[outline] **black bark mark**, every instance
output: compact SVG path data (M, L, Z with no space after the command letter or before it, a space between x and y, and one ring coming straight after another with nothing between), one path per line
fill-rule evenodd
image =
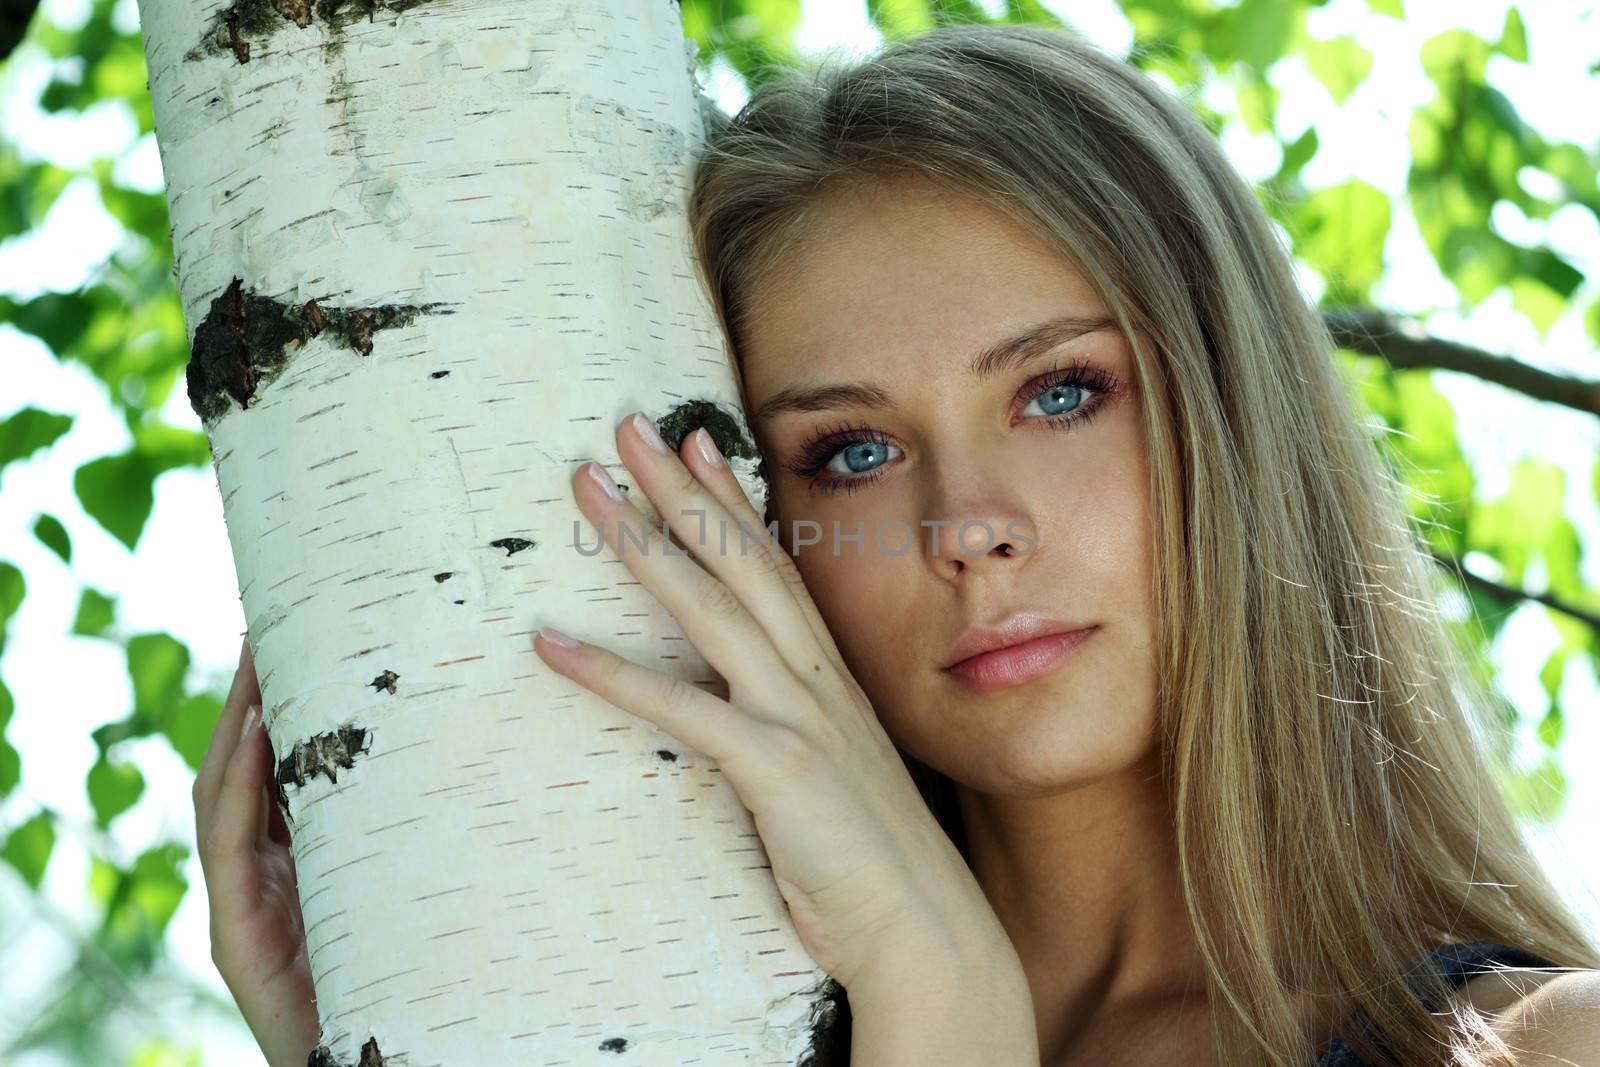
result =
M291 23L302 31L316 21L324 25L329 38L324 48L331 54L342 50L344 39L343 28L363 18L371 24L379 11L396 14L425 4L431 0L280 0L236 0L213 16L200 41L184 55L185 61L198 61L208 56L231 55L238 64L249 63L252 39L261 43Z
M491 546L505 549L508 557L520 551L536 547L537 542L518 537L507 537L490 542Z
M673 452L678 452L685 437L695 429L703 426L724 456L760 460L759 451L745 435L738 419L733 414L707 400L688 400L654 421L658 430ZM759 461L754 473L770 489L764 460Z
M409 325L421 313L454 313L436 310L440 305L385 305L348 309L319 306L314 298L298 308L242 289L242 279L233 277L226 289L214 299L203 321L197 326L186 377L190 405L203 420L214 421L230 410L230 399L246 409L258 386L280 375L290 357L308 341L325 331L364 357L371 354L373 331Z
M621 1053L626 1050L628 1046L628 1042L626 1038L618 1037L603 1040L598 1047L600 1051Z
M380 1052L375 1038L369 1038L362 1046L359 1060L355 1067L385 1067L385 1058ZM308 1057L307 1067L346 1067L333 1058L331 1051L325 1045L319 1045Z
M356 756L364 754L369 748L370 732L363 728L347 725L295 744L292 751L280 760L275 774L277 801L286 821L290 821L287 788L291 785L302 787L319 773L336 783L338 770L352 768Z
M758 451L745 436L736 417L710 401L690 399L655 420L656 427L671 449L676 452L680 449L683 439L696 428L704 427L725 457L758 458Z
M395 682L400 676L391 670L385 669L380 675L376 677L368 684L378 690L385 690L392 696L396 691Z
M801 1056L796 1067L843 1067L849 1063L852 1023L852 1017L846 991L843 986L831 977L826 977L818 987L808 992L821 994L812 1004L811 1033L811 1045Z

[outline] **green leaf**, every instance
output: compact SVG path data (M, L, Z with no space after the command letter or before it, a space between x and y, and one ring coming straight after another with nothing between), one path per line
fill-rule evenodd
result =
M1564 731L1564 717L1560 704L1553 704L1537 726L1537 734L1541 742L1546 748L1554 750L1558 748Z
M87 774L86 789L100 829L106 829L114 818L134 805L144 790L145 781L139 769L131 763L113 762L103 752Z
M18 329L36 336L60 357L76 345L99 310L93 295L80 290L72 292L46 292L31 300L6 306L0 319L7 319Z
M1371 53L1351 37L1345 36L1329 40L1311 40L1303 51L1306 64L1311 73L1326 86L1336 102L1342 104L1370 73L1373 61Z
M107 905L99 937L107 944L108 955L123 962L147 966L158 949L161 936L188 887L179 870L188 850L174 843L153 847L140 854L129 868L122 869L95 859L91 874L91 891Z
M931 0L932 14L937 25L986 24L992 21L982 7L973 0Z
M0 735L0 800L4 799L20 782L21 764L20 753Z
M114 621L115 605L113 600L95 589L86 587L81 594L76 617L70 632L76 636L103 637Z
M70 429L73 423L72 416L45 411L27 406L0 423L0 470L12 462L27 458L37 451L50 446Z
M1216 12L1206 50L1219 67L1226 67L1232 59L1243 61L1260 74L1264 74L1275 62L1289 51L1291 44L1304 27L1305 4L1280 0L1242 0L1239 4Z
M1047 8L1038 0L1006 0L1006 8L1005 21L1014 24L1037 24L1061 28L1067 25L1059 15Z
M169 714L157 716L158 728L191 769L198 771L214 730L223 710L223 702L210 693L198 693L173 706Z
M1554 650L1539 671L1539 680L1550 702L1550 707L1538 725L1537 732L1541 743L1552 750L1558 747L1564 728L1564 718L1559 698L1567 661L1573 649L1564 644Z
M74 488L83 510L131 551L135 548L153 506L153 475L146 460L136 452L102 457L80 466L74 475Z
M162 473L176 467L205 465L211 462L210 446L204 433L164 424L141 425L134 430L134 446L123 454L99 457L78 468L73 481L76 493L85 511L132 551L135 547L153 506L153 481Z
M26 595L26 582L20 569L9 563L0 560L0 631L3 631L5 625L16 612Z
M127 1067L204 1067L202 1050L198 1047L191 1045L180 1048L173 1044L175 1038L163 1036L150 1038L143 1046L135 1050Z
M47 867L56 838L53 821L47 812L40 812L15 828L0 848L0 857L17 870L32 889L37 890Z
M1276 87L1261 79L1253 79L1239 89L1237 94L1239 113L1248 130L1253 133L1266 133L1272 131L1281 93Z
M1502 784L1502 791L1514 814L1521 819L1543 824L1553 823L1560 815L1565 803L1568 781L1554 753L1547 753L1535 767L1527 771L1513 771Z
M1527 249L1519 259L1517 267L1520 272L1535 278L1564 300L1572 295L1585 281L1584 274L1563 259L1555 252L1546 248Z
M46 513L40 515L34 524L33 531L36 538L54 552L66 563L71 564L71 540L64 526L52 515Z
M1491 48L1489 44L1466 30L1451 29L1429 38L1422 45L1420 56L1425 73L1448 93L1453 92L1462 80L1482 84Z
M1277 177L1281 179L1296 178L1305 165L1314 157L1319 146L1319 139L1313 126L1309 126L1296 141L1284 148L1282 161Z
M213 459L208 439L202 432L163 423L151 423L138 426L134 432L135 448L147 461L156 475L177 467L209 465Z
M190 655L186 646L167 633L150 633L133 636L127 643L128 669L133 688L135 712L158 720L165 711L184 699L184 678L190 663Z
M1584 314L1585 327L1588 334L1595 343L1600 347L1600 295L1590 303Z
M893 39L920 35L934 27L934 17L928 0L867 0L867 13L876 27L885 37Z
M1517 8L1512 7L1507 12L1500 41L1496 47L1498 51L1515 61L1528 62L1529 56L1525 25Z
M188 884L178 871L189 851L181 845L167 844L147 850L136 859L133 869L135 884L133 898L152 925L157 934L163 931L179 904Z
M78 176L76 171L61 168L47 162L31 163L19 159L16 152L9 148L0 150L0 238L22 233L38 226L44 219L69 181ZM9 321L5 310L6 300L0 297L0 321Z
M1402 0L1368 0L1368 8L1375 13L1384 15L1403 20L1405 16L1403 11Z
M1473 505L1467 548L1487 553L1503 565L1508 584L1520 585L1531 559L1549 557L1568 538L1570 523L1564 515L1565 475L1561 467L1550 461L1533 457L1523 457L1510 470L1510 485L1503 498Z
M5 649L9 621L18 609L26 594L26 583L21 571L10 563L0 561L0 653Z
M1542 338L1548 339L1550 329L1566 310L1567 302L1565 298L1538 279L1520 275L1512 278L1508 284L1514 307L1529 319Z
M21 765L20 753L4 739L4 732L14 712L14 699L5 683L0 680L0 799L4 799L20 782Z
M1295 217L1300 231L1296 249L1308 264L1323 274L1329 284L1329 300L1348 305L1366 304L1368 291L1382 274L1384 247L1390 227L1390 200L1378 189L1356 178L1341 184L1317 190L1298 206Z

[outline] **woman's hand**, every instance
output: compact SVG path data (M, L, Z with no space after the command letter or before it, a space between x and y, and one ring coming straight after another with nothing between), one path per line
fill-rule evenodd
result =
M273 766L272 752L259 722L261 695L247 637L237 673L193 787L197 842L209 900L212 957L271 1067L303 1067L318 1041L319 1026L288 832L268 788Z
M647 719L691 747L714 758L752 816L799 937L815 962L853 993L858 979L886 987L923 968L976 959L990 967L1020 967L1009 941L967 865L929 810L861 688L852 677L788 553L772 539L704 428L686 436L681 457L673 455L641 413L618 426L618 452L675 538L670 545L594 462L581 465L574 478L576 502L630 571L676 619L695 648L728 684L727 700L586 642L566 649L542 630L534 645L548 666L627 712Z

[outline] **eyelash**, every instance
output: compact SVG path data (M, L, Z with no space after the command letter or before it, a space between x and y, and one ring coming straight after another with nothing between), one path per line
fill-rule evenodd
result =
M822 426L801 447L798 458L784 466L796 476L808 480L817 491L830 494L842 491L849 493L877 481L887 462L869 473L852 476L819 474L839 451L858 443L894 444L887 435L868 427L856 425ZM1118 377L1081 358L1064 367L1055 366L1025 387L1028 400L1059 386L1067 385L1086 390L1094 396L1069 412L1028 419L1047 423L1062 433L1090 420L1104 407L1109 396L1121 386Z

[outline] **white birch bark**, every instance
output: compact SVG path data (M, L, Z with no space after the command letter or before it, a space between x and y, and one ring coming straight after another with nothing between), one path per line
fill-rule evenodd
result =
M288 814L325 1046L337 1064L547 1064L799 1064L828 1028L831 986L797 940L750 818L711 760L547 670L532 649L532 630L548 621L637 661L713 687L717 677L609 548L595 555L596 535L573 502L570 475L590 457L631 483L614 450L614 424L635 407L661 418L687 399L708 399L744 423L725 343L693 268L685 216L688 170L702 135L702 105L673 0L399 0L358 2L141 0L140 8L183 307L195 351L189 389L209 437ZM759 511L765 494L748 456L734 462Z

